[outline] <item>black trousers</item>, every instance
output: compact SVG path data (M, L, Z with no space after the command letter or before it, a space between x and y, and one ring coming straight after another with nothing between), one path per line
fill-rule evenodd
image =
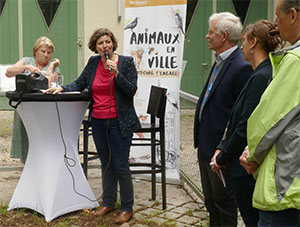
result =
M232 190L230 177L225 168L223 171L223 173L226 183L226 187L224 187L221 181L216 173L211 170L209 163L210 163L210 159L203 156L198 149L198 156L200 171L202 187L205 200L205 205L209 213L210 217L210 226L237 226L237 207L235 199Z
M257 226L259 218L259 213L257 209L253 208L252 203L253 192L254 190L255 185L255 181L251 174L247 176L235 177L230 178L232 179L232 187L241 215L246 226Z

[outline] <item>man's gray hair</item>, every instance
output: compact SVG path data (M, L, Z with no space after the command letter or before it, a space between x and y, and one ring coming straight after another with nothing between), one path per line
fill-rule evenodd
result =
M283 0L280 9L281 7L282 12L287 13L288 13L291 8L295 8L298 11L300 11L300 0Z
M212 21L217 21L216 25L217 31L218 34L227 33L228 35L228 39L231 43L235 44L238 43L239 40L241 35L242 29L242 25L239 17L236 16L231 13L227 12L223 12L221 13L215 13L210 16L209 20L209 24L211 24Z

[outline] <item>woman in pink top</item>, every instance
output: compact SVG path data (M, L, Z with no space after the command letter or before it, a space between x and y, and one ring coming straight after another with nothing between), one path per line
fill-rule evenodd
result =
M93 213L98 216L103 216L113 210L117 199L117 185L119 182L121 203L120 212L116 222L121 224L130 220L133 215L133 207L134 199L132 179L128 161L131 142L133 134L140 127L140 123L136 114L133 104L133 98L137 89L137 72L132 57L127 57L113 53L117 48L117 42L115 37L110 30L101 28L95 31L91 37L88 45L90 50L94 51L97 55L91 57L80 76L73 83L56 88L50 88L45 92L56 94L62 91L80 91L88 87L92 98L91 105L91 118L93 137L102 166L102 173L103 201L101 206Z

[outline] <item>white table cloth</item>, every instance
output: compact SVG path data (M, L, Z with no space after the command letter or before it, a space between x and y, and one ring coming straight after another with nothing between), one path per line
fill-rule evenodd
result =
M29 140L29 153L22 173L13 195L9 204L8 210L19 208L29 208L38 212L44 215L47 223L57 217L66 213L85 208L93 208L99 205L95 197L82 170L78 155L77 143L81 122L89 101L57 101L59 111L62 133L65 144L63 142L60 131L57 111L55 102L30 101L28 102L23 102L18 106L17 110L25 126ZM64 158L65 152L68 159Z

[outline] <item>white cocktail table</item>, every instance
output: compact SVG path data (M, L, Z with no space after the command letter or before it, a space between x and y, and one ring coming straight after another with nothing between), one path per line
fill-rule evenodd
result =
M93 208L99 205L82 170L78 155L78 149L77 144L80 127L84 114L89 103L89 97L87 93L76 93L60 94L55 97L58 100L54 101L52 95L36 94L22 94L22 101L17 108L17 110L23 122L27 132L29 141L29 150L26 162L20 178L9 204L8 210L19 208L29 208L38 212L44 215L47 222L61 215L77 210L85 208ZM18 100L7 93L7 97L14 101Z

